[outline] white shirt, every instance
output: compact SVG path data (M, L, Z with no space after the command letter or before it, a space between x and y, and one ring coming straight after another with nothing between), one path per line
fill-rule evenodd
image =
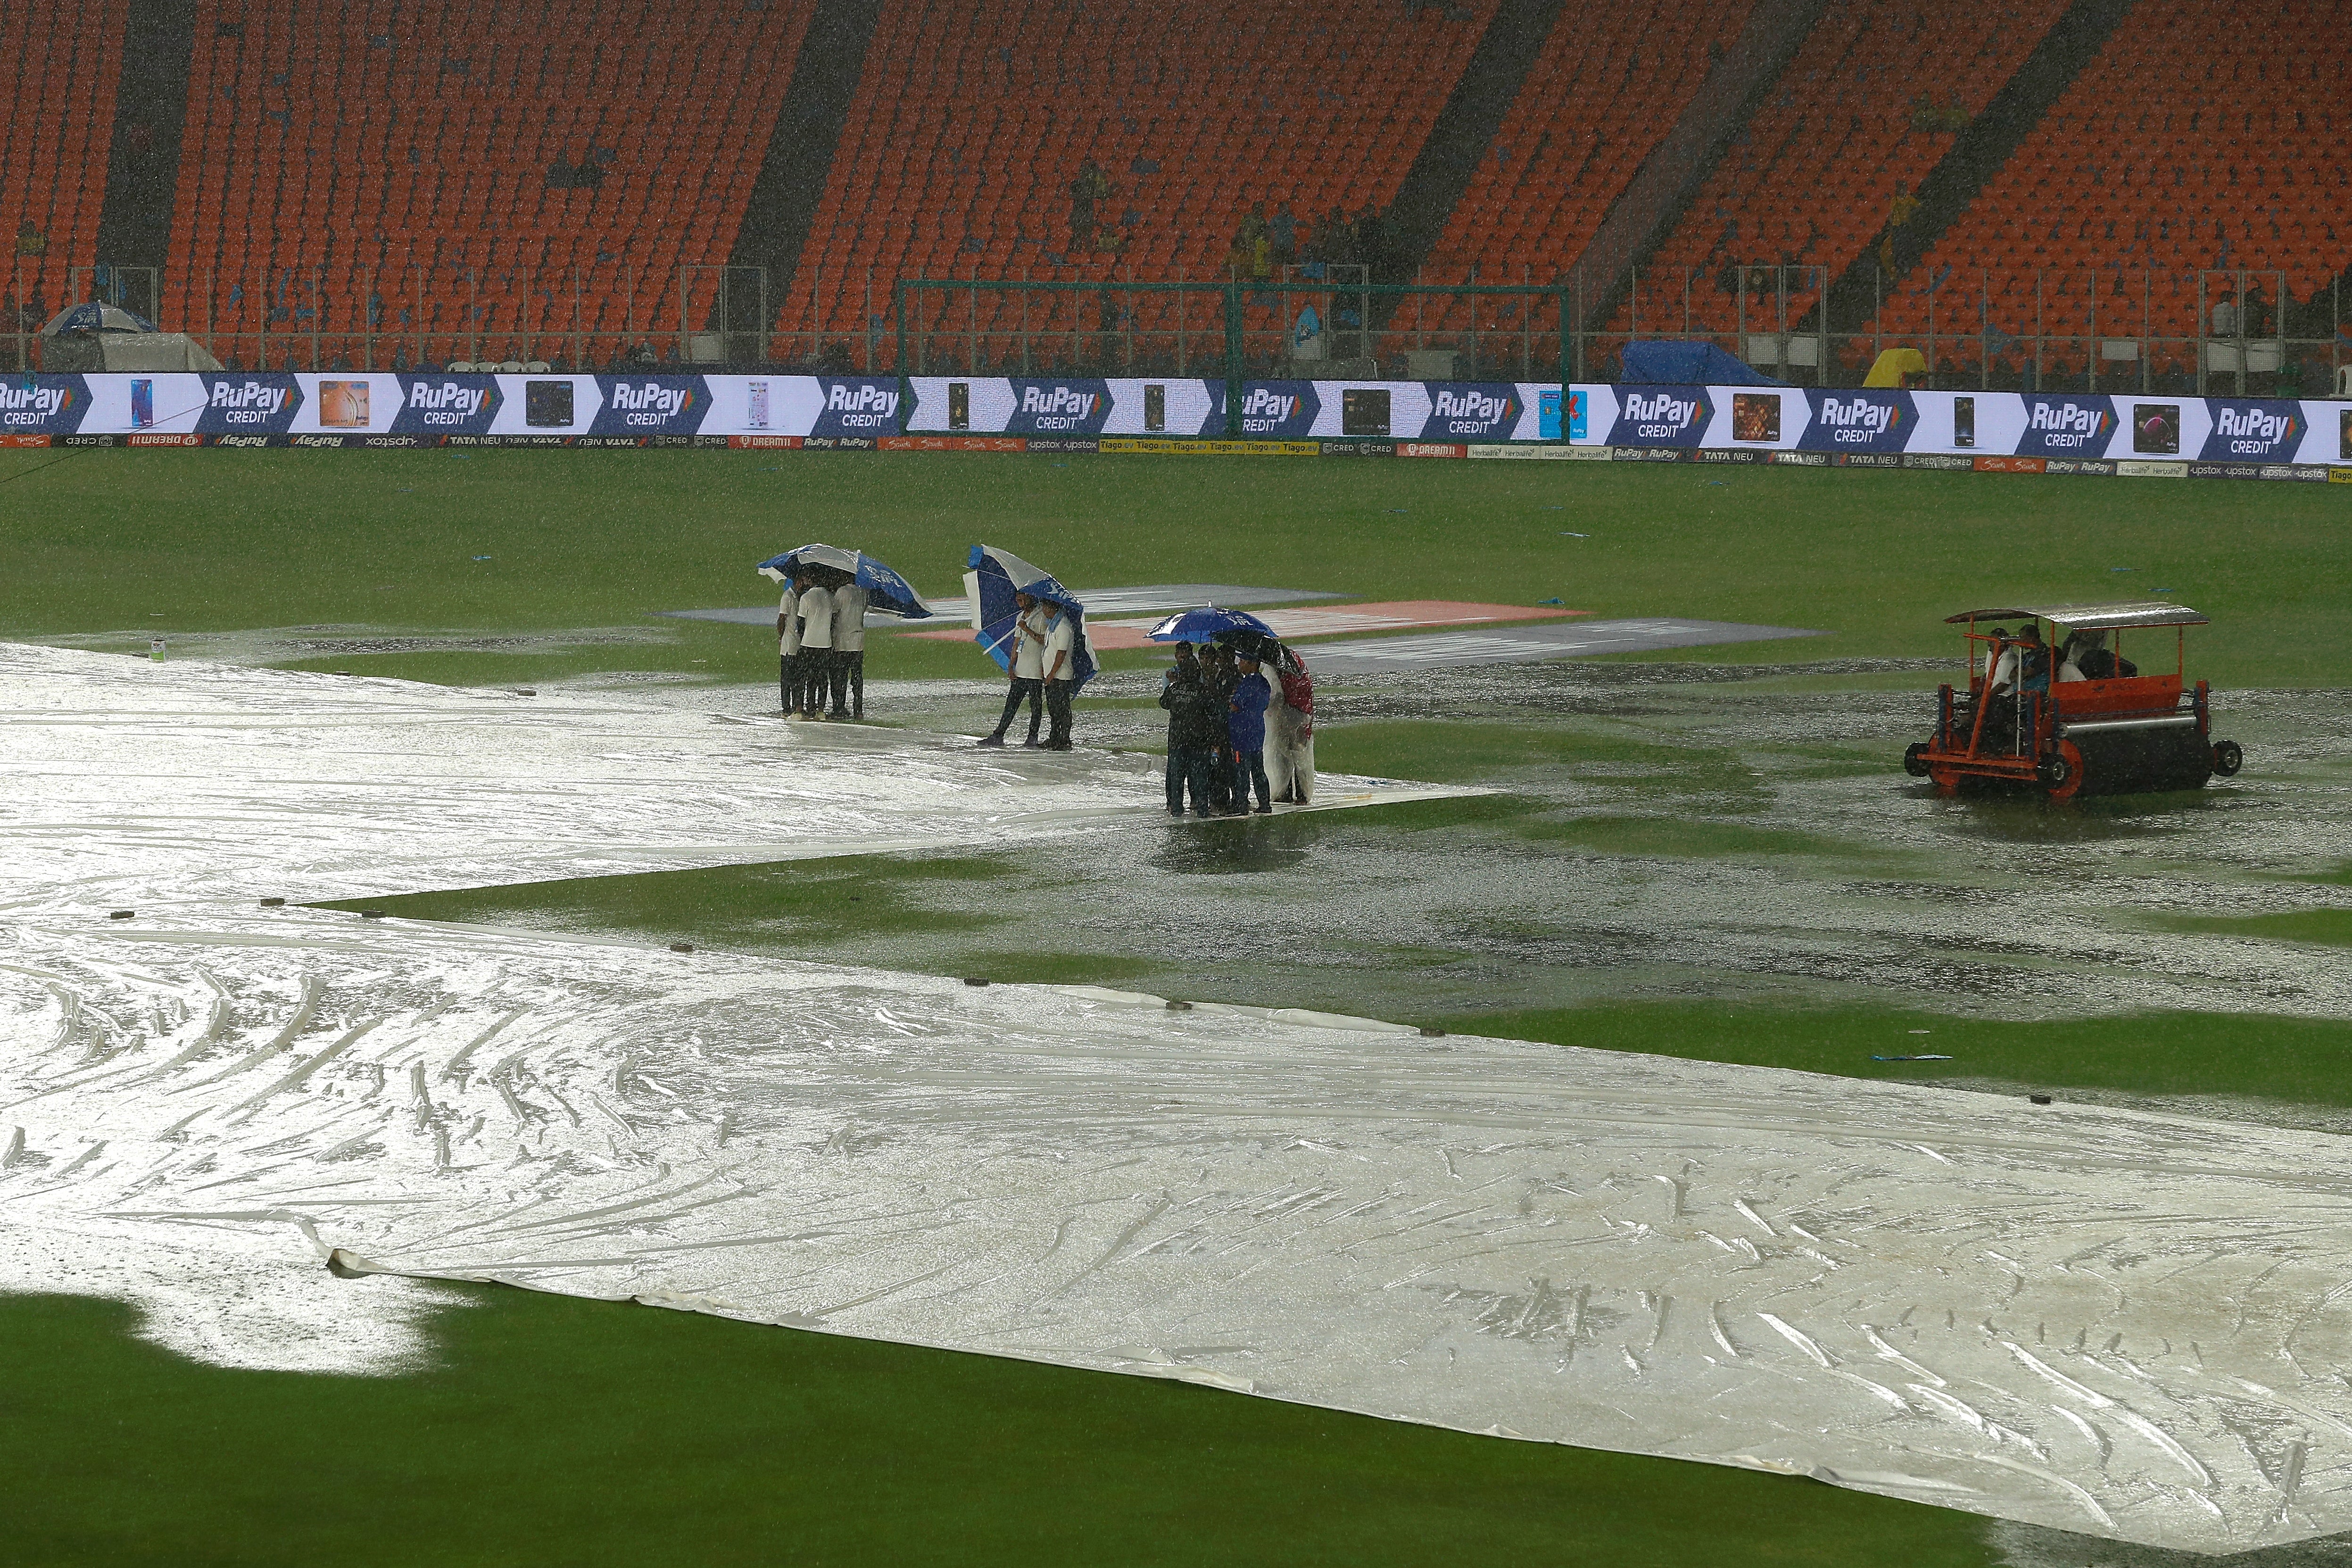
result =
M1047 633L1047 622L1050 613L1042 604L1019 617L1014 631L1014 651L1012 673L1017 679L1041 679L1044 670L1043 650Z
M780 654L793 657L801 651L801 637L798 621L798 599L794 589L788 584L783 591L778 606L782 626L780 641Z
M1063 680L1075 679L1074 638L1075 618L1065 611L1052 624L1047 633L1041 657L1041 666L1049 679ZM1056 656L1060 663L1056 668Z
M818 585L804 593L800 599L803 646L810 649L826 649L831 647L835 618L833 595L826 589Z
M869 596L867 589L852 583L832 591L834 621L832 645L836 651L862 652L865 634L865 614Z

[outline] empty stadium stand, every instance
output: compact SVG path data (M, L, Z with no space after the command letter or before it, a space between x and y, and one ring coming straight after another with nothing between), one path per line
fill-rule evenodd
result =
M2032 369L2046 378L2103 367L2110 376L2194 372L2200 305L2206 312L2253 273L2265 300L2244 321L2251 337L2277 332L2279 313L2324 296L2352 252L2352 0L2249 0L2222 10L2189 0L2138 0L2099 53L1958 221L1946 230L1884 310L1883 334L1924 334L1932 301L1940 323L1939 368L1982 374L1987 345L1999 374L2026 374L2030 353L2010 340L2057 336Z
M961 0L900 0L886 7L780 327L788 331L856 336L889 308L891 280L901 276L1141 279L1223 277L1239 222L1255 206L1274 219L1286 206L1303 234L1334 207L1354 214L1388 205L1493 14L1494 0L1451 8L1402 7L1393 0L1302 0L1278 6L1229 0L1189 7L1040 5L979 8ZM1074 226L1074 190L1090 167L1099 171L1092 223ZM1173 307L1145 301L1147 316Z
M751 0L725 7L648 5L640 0L489 0L464 8L363 2L325 8L289 0L204 0L198 11L167 278L165 313L200 335L282 333L270 362L304 359L302 334L375 332L422 358L566 356L577 331L605 335L608 349L656 321L678 321L678 299L710 283L678 272L728 258L811 6L810 0ZM257 363L255 339L221 342L222 357Z
M51 313L68 300L68 269L94 264L129 0L14 0L0 10L0 226L9 251L9 271L0 284L11 307L2 325L12 334L35 314Z
M1913 0L1852 0L1826 10L1769 94L1646 265L1652 286L1619 308L1614 328L1728 332L1742 322L1759 331L1805 318L1824 281L1839 277L1885 226L1897 199L1909 202L1973 117L1981 113L2066 7L2066 0L2014 0L1972 6L1925 6ZM1740 276L1731 268L1773 267L1774 274Z

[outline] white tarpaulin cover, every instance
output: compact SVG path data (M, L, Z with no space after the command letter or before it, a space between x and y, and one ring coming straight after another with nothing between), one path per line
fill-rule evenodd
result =
M253 903L915 843L1009 844L1155 806L1157 785L1132 757L982 759L910 737L726 723L648 704L511 697L0 647L0 1286L122 1296L160 1342L225 1364L391 1371L420 1352L432 1285L321 1269L501 1280L821 1330L1157 1375L1465 1429L1807 1473L1864 1489L2155 1544L2224 1552L2352 1527L2352 1153L2330 1135L1515 1042L1440 1037L1361 1021L1208 1006L1180 1013L1126 993L956 982Z

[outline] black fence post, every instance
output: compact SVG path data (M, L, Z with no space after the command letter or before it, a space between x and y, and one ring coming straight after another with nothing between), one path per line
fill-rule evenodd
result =
M900 278L894 280L893 289L897 356L896 369L898 384L897 418L898 433L902 436L908 431L912 401L906 313L907 279Z
M1241 436L1240 405L1245 368L1243 349L1243 300L1238 277L1229 277L1225 300L1225 327L1226 433L1230 438Z

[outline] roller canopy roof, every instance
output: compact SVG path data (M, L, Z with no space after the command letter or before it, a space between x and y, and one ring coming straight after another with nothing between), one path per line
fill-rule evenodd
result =
M2161 600L2096 605L2074 605L1976 609L1948 617L1948 624L1990 620L2042 618L2076 629L2200 625L2209 624L2209 618L2187 606Z

